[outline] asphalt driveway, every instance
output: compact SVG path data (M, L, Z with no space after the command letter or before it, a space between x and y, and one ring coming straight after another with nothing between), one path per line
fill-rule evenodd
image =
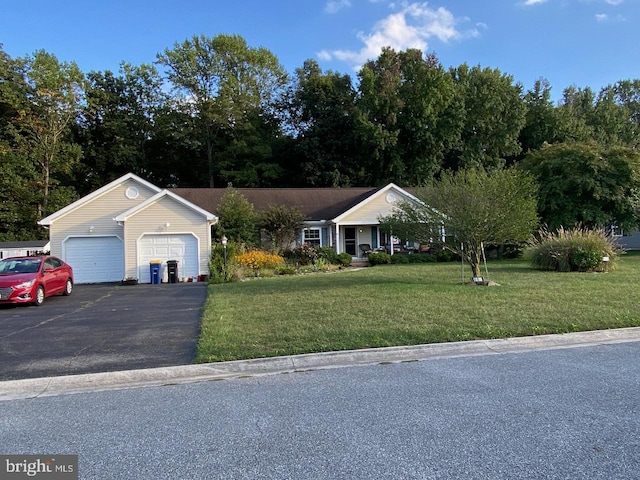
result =
M0 305L0 380L32 378L191 364L194 357L203 306L207 295L206 283L180 283L173 284L122 286L110 284L90 285L77 285L70 297L48 297L42 307Z

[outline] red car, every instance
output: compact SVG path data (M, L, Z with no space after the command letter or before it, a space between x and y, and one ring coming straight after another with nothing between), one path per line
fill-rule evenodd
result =
M42 305L46 297L58 294L70 295L73 289L73 272L71 267L57 257L49 256L36 256L32 257L13 257L0 260L0 304L11 303L30 303L38 306Z

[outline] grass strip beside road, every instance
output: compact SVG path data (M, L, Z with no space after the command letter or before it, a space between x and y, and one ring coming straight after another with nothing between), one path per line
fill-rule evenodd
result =
M558 273L532 270L524 260L489 262L489 278L501 285L496 287L461 285L461 265L453 263L392 265L322 274L263 278L237 283L210 285L196 357L197 363L330 351L546 334L640 326L640 254L626 254L620 259L613 273Z

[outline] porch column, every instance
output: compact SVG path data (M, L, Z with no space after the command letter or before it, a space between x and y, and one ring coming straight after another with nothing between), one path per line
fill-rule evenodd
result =
M341 253L340 250L340 240L339 223L335 223L336 227L335 245L335 249L337 254Z
M334 245L333 230L333 228L331 224L328 224L328 228L329 240L329 246L330 246Z

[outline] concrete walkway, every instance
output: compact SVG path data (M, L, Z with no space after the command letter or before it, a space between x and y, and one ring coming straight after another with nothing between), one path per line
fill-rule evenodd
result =
M32 398L98 391L189 383L236 378L363 365L420 361L444 358L500 354L552 349L581 347L605 344L640 341L640 326L631 328L489 340L469 341L401 347L393 347L299 355L225 362L89 374L5 381L0 383L0 401Z

